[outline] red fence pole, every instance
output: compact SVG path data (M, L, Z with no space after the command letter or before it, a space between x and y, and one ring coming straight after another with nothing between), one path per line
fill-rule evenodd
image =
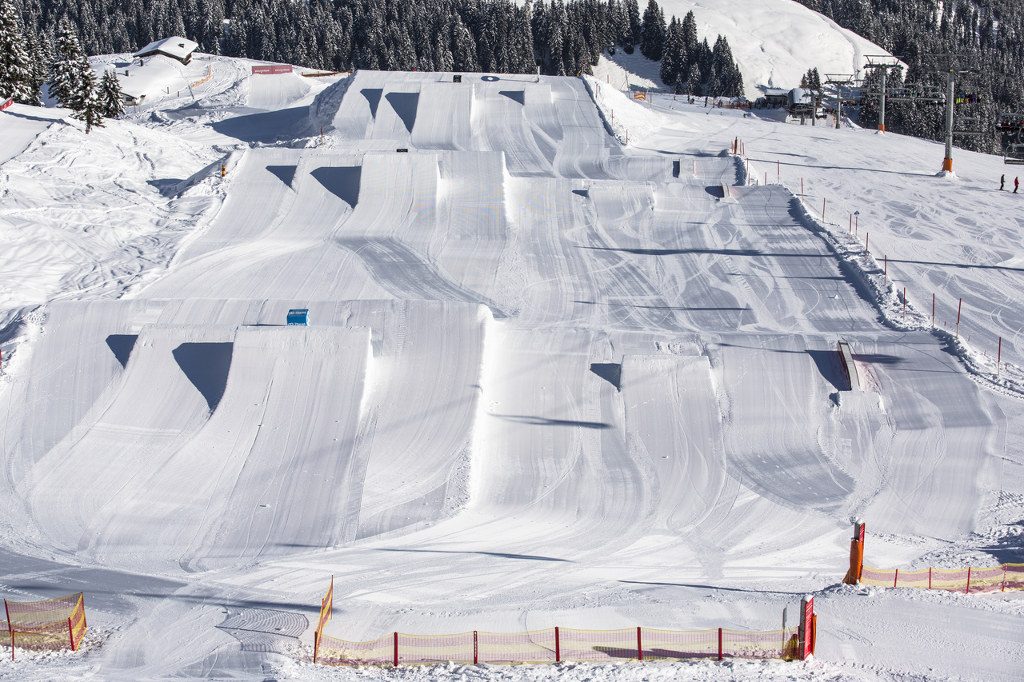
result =
M16 660L15 659L15 636L13 628L13 624L10 617L9 608L7 600L4 600L5 612L8 625L11 642L12 661Z
M936 326L935 325L936 305L936 296L933 291L932 304L932 327Z
M971 579L971 567L968 567L968 571L966 585L965 594L969 594L970 585Z
M1005 593L1006 575L1007 571L1006 566L1004 563L1003 568L1003 578L1001 583L1001 587L1000 591Z
M319 637L320 633L318 631L314 631L314 650L313 661L315 665L318 659Z
M69 633L69 638L72 652L76 652L76 647L74 639L74 634L73 630L72 619L69 617L67 621Z
M644 660L641 627L639 626L636 628L637 642L638 660L642 662Z
M554 629L555 641L555 653L556 663L561 662L560 647L560 635L559 628L557 625Z
M958 309L956 324L956 337L959 338L959 328L961 319L962 303L962 298L959 298Z
M474 665L479 665L478 644L478 632L473 630L473 661Z
M723 660L723 629L719 627L718 632L718 660L721 661Z
M822 203L822 210L821 215L823 223L825 221L826 209L826 200L827 199L823 198Z
M928 572L928 590L932 589L932 569L933 568L929 567Z
M1001 361L1001 353L1002 341L1001 336L998 338L997 355L997 374L998 374Z
M398 667L399 663L399 646L398 633L394 631L393 636L393 663L394 667Z
M897 588L899 568L895 569L894 580L893 588Z

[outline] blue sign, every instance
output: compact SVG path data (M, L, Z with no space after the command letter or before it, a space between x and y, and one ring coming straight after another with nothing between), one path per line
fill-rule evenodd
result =
M287 325L297 325L308 326L309 322L309 313L308 309L289 309L287 316Z

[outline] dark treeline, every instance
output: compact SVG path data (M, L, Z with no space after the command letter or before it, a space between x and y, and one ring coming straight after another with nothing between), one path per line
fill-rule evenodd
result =
M196 40L204 52L297 64L327 70L371 69L392 70L480 71L564 75L588 74L604 49L617 48L631 54L637 47L648 58L673 60L666 84L694 94L734 95L742 92L742 82L725 39L720 37L713 48L687 33L683 51L673 37L683 24L673 17L669 22L655 0L649 0L642 14L637 0L536 0L519 7L511 0L16 0L25 29L44 51L52 50L59 21L66 17L77 30L82 47L89 54L129 52L159 38L177 34Z
M1000 111L1021 111L1024 106L1024 16L1019 3L1006 0L834 0L797 0L810 8L820 12L898 56L909 66L908 73L899 75L909 83L944 85L947 68L972 69L974 73L963 76L957 88L958 96L976 94L977 103L957 105L957 115L961 128L993 130ZM936 139L943 135L942 105L895 103L887 106L887 128L897 132ZM1000 142L993 133L980 137L957 138L957 145L982 151L994 151ZM861 111L862 124L876 125L878 113L874 105L870 104Z

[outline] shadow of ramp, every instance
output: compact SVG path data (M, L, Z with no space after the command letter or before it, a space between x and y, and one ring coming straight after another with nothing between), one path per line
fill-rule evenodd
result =
M291 187L297 170L297 165L269 165L265 168L287 186Z
M383 94L383 89L379 88L363 88L360 92L369 104L371 116L375 118L378 110L380 100Z
M516 102L521 105L525 105L525 91L519 90L503 90L498 93Z
M820 374L838 391L852 391L852 385L842 366L839 355L837 351L815 350L806 350L807 354L812 358Z
M622 365L619 363L592 363L590 366L590 371L606 381L616 388L616 390L621 390L621 379Z
M138 339L138 335L113 334L106 337L106 344L122 367L125 368L136 343Z
M304 106L273 111L239 115L212 123L211 127L218 133L249 143L263 142L268 143L294 139L307 132L308 125L309 107Z
M407 131L411 133L415 123L417 115L419 97L419 93L390 92L386 96L386 98L407 129Z
M361 180L362 166L335 167L325 166L314 169L311 174L323 187L355 209L358 202Z
M172 351L175 360L185 375L205 399L211 411L215 410L225 391L233 350L233 343L183 343Z

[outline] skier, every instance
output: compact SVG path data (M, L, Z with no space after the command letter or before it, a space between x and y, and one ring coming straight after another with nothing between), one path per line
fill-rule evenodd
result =
M999 190L1002 191L1004 190L1005 182L1005 174L1002 174L1000 180L1000 186Z
M1015 177L1014 182L1014 188L1013 193L1018 193L1019 185L1019 177Z

